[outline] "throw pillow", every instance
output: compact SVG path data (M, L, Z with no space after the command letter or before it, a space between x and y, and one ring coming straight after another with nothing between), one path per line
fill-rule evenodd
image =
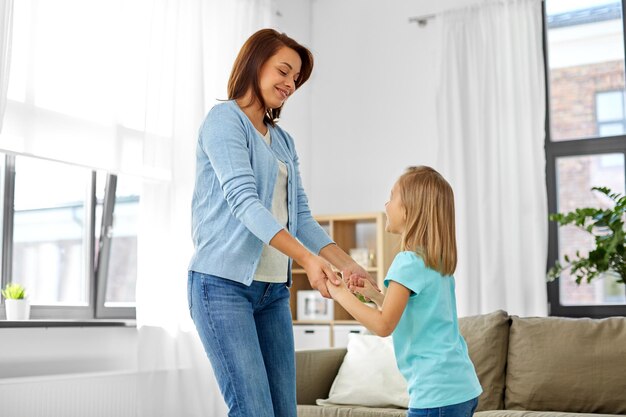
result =
M479 403L476 411L504 409L504 398L505 372L507 357L509 333L509 317L506 312L499 310L488 314L459 318L459 325L461 333L467 343L469 355L473 363L483 391L479 399Z
M626 415L626 317L613 317L604 319L543 317L522 318L513 316L511 325L506 378L505 403L508 410L557 410L569 415L573 413L589 413Z
M388 408L392 407L401 408L408 408L409 400L406 381L398 369L397 366L391 337L383 338L373 335L350 334L347 349L347 353L329 392L329 399L317 399L317 405L358 405L372 407Z

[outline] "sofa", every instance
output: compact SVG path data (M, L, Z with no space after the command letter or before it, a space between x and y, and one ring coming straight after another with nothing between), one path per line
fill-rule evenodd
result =
M626 415L626 318L616 317L603 319L542 317L537 319L509 316L505 311L497 311L489 314L460 318L459 325L483 389L475 417L545 417ZM354 405L317 405L317 399L327 399L348 350L344 349L305 350L296 352L298 417L406 417L406 408L377 408ZM365 385L368 381L354 381Z

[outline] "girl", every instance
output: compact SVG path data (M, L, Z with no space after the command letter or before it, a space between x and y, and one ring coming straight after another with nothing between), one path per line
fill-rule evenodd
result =
M408 417L427 416L472 416L482 390L458 327L453 273L457 265L453 191L445 179L431 167L409 167L392 188L390 199L386 204L387 223L386 228L388 232L401 235L401 251L395 258L384 281L387 291L386 296L365 280L351 276L348 284L328 285L331 296L359 321L375 334L385 337L392 334L398 368L407 380L410 399ZM351 294L350 290L374 301L380 309L369 308Z
M354 274L369 278L367 273L332 241L311 215L300 178L298 161L293 138L276 124L284 104L309 78L313 67L313 58L309 50L284 34L271 29L263 29L253 34L242 47L235 61L228 84L228 101L214 106L207 116L200 130L196 154L196 180L192 203L192 231L195 251L189 266L188 291L190 312L214 371L231 417L296 417L296 384L294 343L289 297L291 259L295 259L306 271L312 287L328 297L327 279L339 281L331 269L331 264L348 276Z

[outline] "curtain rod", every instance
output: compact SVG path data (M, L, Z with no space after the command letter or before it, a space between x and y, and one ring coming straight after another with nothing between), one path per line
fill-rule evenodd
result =
M408 22L411 23L416 23L421 27L426 26L429 20L435 19L436 18L436 14L428 14L430 15L425 15L409 17Z

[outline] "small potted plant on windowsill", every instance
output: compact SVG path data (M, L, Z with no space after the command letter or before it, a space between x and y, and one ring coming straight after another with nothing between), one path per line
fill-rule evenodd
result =
M589 284L594 278L613 276L618 283L626 284L626 258L625 254L626 242L626 232L624 228L624 215L626 211L626 197L612 191L605 187L593 187L591 191L597 191L605 195L615 203L613 209L581 208L566 214L557 213L549 216L550 220L558 222L560 226L572 224L594 236L595 246L586 257L582 256L578 250L575 257L564 256L565 265L556 260L555 265L548 271L548 280L552 281L560 276L564 269L571 268L570 273L579 285L583 279Z
M23 320L28 320L30 315L30 306L28 300L25 296L25 290L22 285L15 283L8 283L2 291L2 295L5 297L6 319L10 321Z

